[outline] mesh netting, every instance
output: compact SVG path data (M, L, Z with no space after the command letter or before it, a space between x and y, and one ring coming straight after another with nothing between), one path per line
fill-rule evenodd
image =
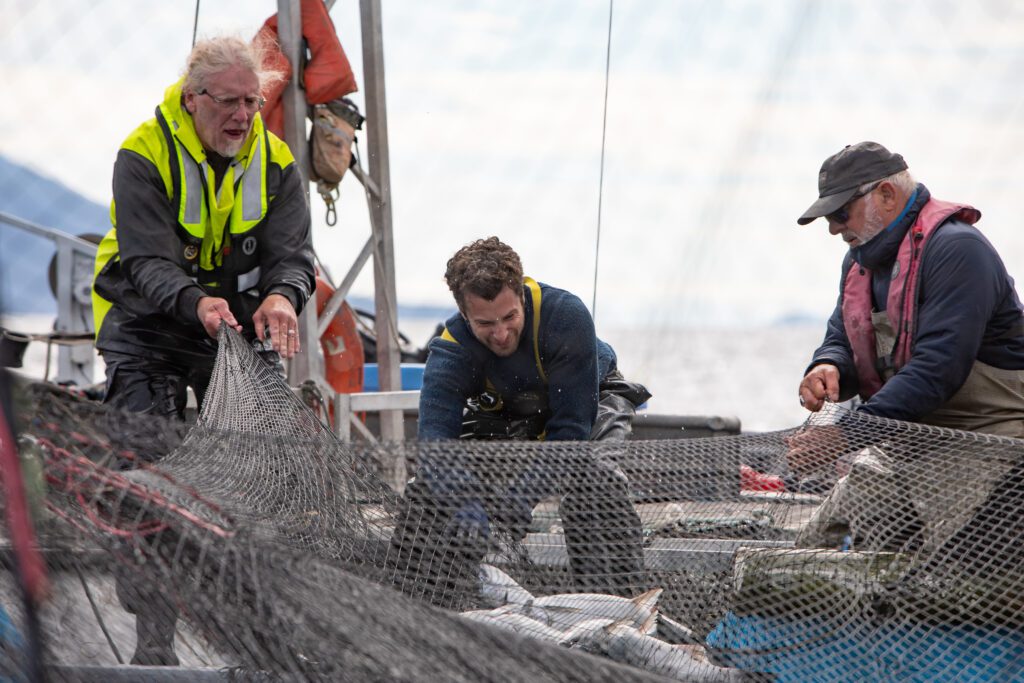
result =
M40 609L47 669L55 679L82 680L228 680L643 680L660 675L680 680L898 681L1024 680L1021 549L1024 442L873 418L833 406L796 430L699 439L571 443L474 441L394 444L341 443L237 335L225 334L202 415L193 425L113 412L48 385L32 385L19 401L20 451L41 508L37 530L51 576L52 594ZM0 586L2 673L18 681L25 673L21 604L9 573ZM484 511L487 534L466 537L457 523L468 502ZM418 474L400 496L383 483L396 458ZM178 665L144 669L127 663ZM526 499L533 514L516 514Z

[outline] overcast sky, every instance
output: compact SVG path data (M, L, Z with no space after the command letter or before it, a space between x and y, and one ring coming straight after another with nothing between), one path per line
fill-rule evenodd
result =
M821 224L799 229L794 220L816 196L816 173L823 158L849 143L872 138L905 155L913 171L938 197L974 203L985 214L980 226L1001 251L1012 273L1024 273L1024 237L1017 205L1024 162L1024 4L1008 1L975 2L854 0L616 0L614 5L601 233L596 237L609 4L603 0L435 0L382 2L398 295L407 304L449 304L442 276L445 261L460 245L494 233L517 248L533 277L574 290L591 305L597 267L597 319L600 326L649 328L768 324L791 315L823 320L833 307L844 245ZM192 40L195 2L134 0L0 0L0 74L7 97L0 111L0 152L103 204L109 203L111 165L120 142L157 104L165 87L179 75ZM354 177L343 182L340 225L326 227L319 198L313 194L315 241L319 254L339 279L368 235L365 203ZM199 35L233 32L249 37L278 6L274 1L201 0ZM357 1L338 0L331 14L361 84L361 48ZM353 293L373 294L369 268Z
M405 304L451 305L442 277L445 262L458 247L476 238L496 234L520 251L529 275L576 292L591 306L596 291L598 332L616 346L624 372L653 389L653 412L738 415L747 430L797 426L805 415L795 401L795 387L835 301L844 245L820 223L801 228L794 221L814 199L821 160L847 144L872 138L905 155L913 173L941 198L972 203L984 213L980 226L1018 277L1024 272L1024 240L1019 207L1024 166L1024 3L1011 0L614 0L601 232L596 238L609 7L608 0L382 0L398 300ZM0 0L1 154L107 206L114 155L126 135L152 113L166 86L178 78L191 44L196 5L192 0ZM327 228L318 196L312 197L315 247L336 278L343 276L369 234L363 190L352 177L343 182L339 226ZM274 0L200 0L199 35L233 32L250 38L278 5ZM361 85L363 80L358 1L337 0L331 14ZM352 293L372 297L372 270L367 268ZM785 319L809 319L811 326L783 329L776 324Z

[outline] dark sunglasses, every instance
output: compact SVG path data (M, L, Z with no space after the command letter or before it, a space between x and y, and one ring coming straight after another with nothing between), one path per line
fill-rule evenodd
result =
M849 210L854 201L874 191L882 181L877 181L865 190L854 195L850 200L837 210L825 216L827 221L840 224L846 224L850 218Z

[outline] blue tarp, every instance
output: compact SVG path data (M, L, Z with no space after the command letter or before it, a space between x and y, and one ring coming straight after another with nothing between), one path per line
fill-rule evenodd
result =
M816 681L891 681L923 683L993 683L1024 682L1024 633L1015 630L917 625L893 620L880 623L859 619L837 622L820 619L792 619L740 616L730 612L708 636L707 643L722 659L721 663L747 670L775 673L778 683L806 683Z
M400 363L401 386L402 390L420 390L422 386L423 374L425 365L421 363ZM363 390L368 392L375 391L379 391L379 384L378 363L366 363L364 367L364 386Z
M20 658L18 654L24 645L20 634L12 622L6 610L0 604L0 681L12 680L5 677L14 672L19 671L20 667L17 663Z

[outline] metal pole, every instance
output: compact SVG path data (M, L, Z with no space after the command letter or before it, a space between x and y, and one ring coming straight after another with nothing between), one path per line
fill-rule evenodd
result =
M309 169L307 135L306 130L307 108L304 93L299 85L301 76L302 44L301 0L278 0L278 22L280 48L291 64L291 74L282 97L284 120L285 139L305 180L304 187L308 198Z
M369 176L380 191L380 195L372 197L369 208L373 217L375 300L377 355L381 391L397 391L401 389L400 377L392 220L390 201L390 178L387 127L381 7L380 0L360 0L360 5L367 126ZM381 438L385 441L400 441L404 439L402 412L398 410L385 410L380 414ZM404 464L396 465L393 482L398 490L404 489Z
M369 217L371 224L371 235L353 264L345 278L332 295L320 314L318 324L318 337L322 337L334 316L340 308L352 285L373 252L377 239L377 231L373 223L375 216L371 210ZM366 191L368 206L372 203L374 197L380 198L380 191L372 180L365 173L357 162L351 169L352 173L364 187Z
M340 309L352 285L358 276L366 262L371 257L374 240L372 235L367 241L356 260L323 309L319 317L317 330L318 336L322 336L327 330L332 320Z
M58 333L69 333L73 331L72 326L74 302L72 288L75 259L71 244L61 240L57 245L56 263L57 267L57 297L58 313L55 327ZM58 361L57 382L73 381L78 386L89 386L94 381L92 377L85 378L83 373L77 372L72 359L72 349L61 346L58 350Z
M303 187L309 205L309 159L306 127L307 109L304 92L299 86L302 55L302 29L300 0L278 0L278 29L281 50L291 63L292 71L282 97L285 138L303 178ZM295 386L311 379L322 385L323 371L318 342L315 292L299 317L299 328L301 351L289 363L289 380Z
M97 248L95 244L55 229L49 228L0 212L0 222L52 241L56 248L56 295L58 307L55 331L67 335L87 334L92 333L91 292L93 265ZM92 346L83 344L70 346L61 343L58 348L58 368L56 376L56 382L72 382L84 388L93 384L95 351Z

